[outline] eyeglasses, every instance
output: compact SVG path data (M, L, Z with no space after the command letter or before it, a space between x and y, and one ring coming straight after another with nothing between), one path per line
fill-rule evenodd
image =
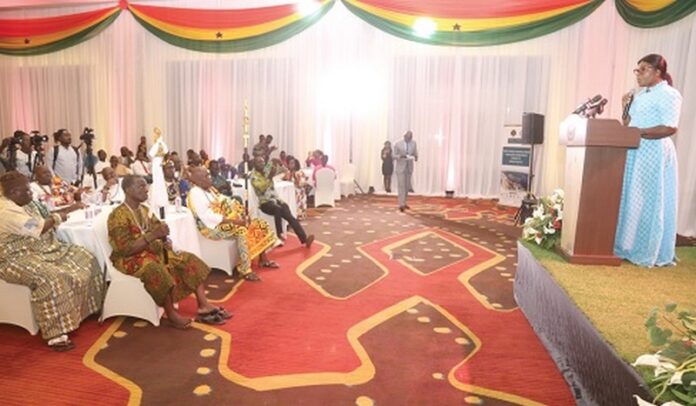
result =
M633 69L633 73L637 75L641 74L641 75L648 71L653 70L654 70L654 68L650 66L644 66L640 68Z

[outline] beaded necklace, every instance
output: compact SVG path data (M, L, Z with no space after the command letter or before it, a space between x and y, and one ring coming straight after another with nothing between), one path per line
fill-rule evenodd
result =
M146 220L142 221L139 219L144 219L143 210L142 206L140 204L137 209L138 214L137 216L135 211L126 203L122 204L127 207L130 213L133 220L140 230L143 235L149 230L149 222Z

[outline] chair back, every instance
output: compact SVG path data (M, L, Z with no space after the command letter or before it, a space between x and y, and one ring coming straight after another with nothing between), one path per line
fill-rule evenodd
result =
M333 170L328 168L324 168L317 170L316 175L315 204L315 206L327 205L334 206L334 194L335 174Z

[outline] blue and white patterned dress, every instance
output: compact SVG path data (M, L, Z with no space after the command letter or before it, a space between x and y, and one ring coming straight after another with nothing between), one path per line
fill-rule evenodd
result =
M615 254L638 265L648 267L674 264L675 254L677 199L677 165L675 148L671 136L656 140L641 139L639 148L628 151L625 169L619 216L614 249ZM649 89L642 89L635 97L629 112L631 117L630 126L640 128L648 128L661 125L678 128L682 97L678 91L663 81Z

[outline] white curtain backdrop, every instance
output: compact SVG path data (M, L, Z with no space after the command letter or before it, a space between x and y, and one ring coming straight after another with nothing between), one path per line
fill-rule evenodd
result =
M696 236L696 172L693 168L696 152L696 13L667 27L646 30L627 26L616 12L614 4L609 0L583 21L551 35L524 42L492 47L460 48L422 45L402 40L375 29L347 11L339 1L320 22L286 42L260 50L236 54L206 54L176 48L151 35L126 12L96 38L60 52L34 57L0 57L0 131L5 137L17 129L40 129L47 134L64 127L78 134L85 125L96 129L96 146L114 153L124 143L134 149L141 135L151 136L153 127L161 127L170 146L181 152L189 148L205 149L214 157L222 156L237 163L242 153L241 123L244 100L250 105L252 143L259 134L273 134L280 149L303 159L310 149L323 149L330 157L330 162L339 168L350 161L356 164L358 183L381 190L380 149L385 140L397 141L410 128L419 146L420 158L414 174L414 186L418 194L442 195L447 188L459 196L492 197L498 194L503 125L520 123L522 112L537 112L546 115L545 143L537 151L540 158L534 192L541 195L563 186L564 148L558 144L558 123L581 101L599 92L610 100L605 117L620 117L620 96L635 85L632 70L639 58L651 52L665 55L676 86L684 97L680 129L675 139L679 158L679 233ZM60 7L0 8L0 18L34 17L87 11L117 3L88 1L85 5L68 4ZM143 4L204 8L256 7L262 4L283 4L284 0L220 1L139 1Z

